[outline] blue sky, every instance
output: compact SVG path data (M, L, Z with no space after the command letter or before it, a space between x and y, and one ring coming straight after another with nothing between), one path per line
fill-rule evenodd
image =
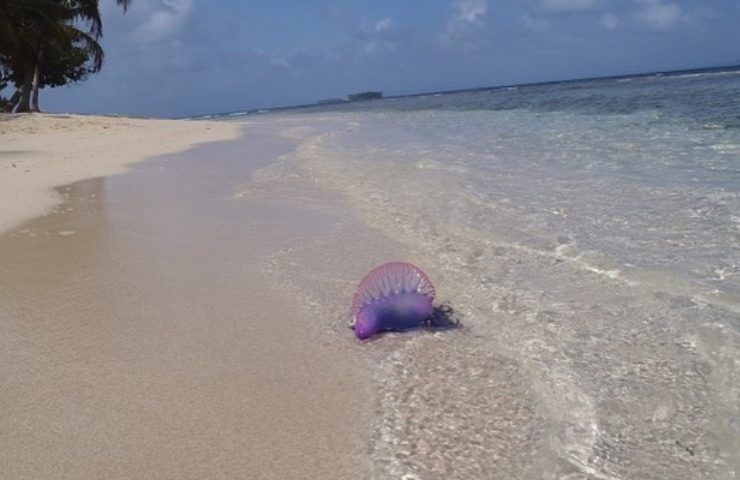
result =
M103 71L82 84L43 91L41 101L45 110L166 116L176 116L305 103L367 89L376 89L395 94L671 69L740 62L740 0L347 0L135 0L125 16L112 0L102 0L105 27L104 44L107 56Z

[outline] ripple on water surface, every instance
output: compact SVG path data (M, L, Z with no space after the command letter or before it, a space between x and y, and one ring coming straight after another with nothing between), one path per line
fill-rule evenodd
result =
M275 275L304 293L317 308L317 318L331 318L334 332L347 335L344 304L364 271L389 259L406 259L421 265L434 281L441 301L448 302L464 317L462 330L389 335L364 350L374 364L379 390L377 430L371 453L378 474L391 478L731 478L738 459L733 447L738 437L738 390L738 238L731 219L738 216L738 179L725 175L733 162L701 146L702 157L682 155L691 144L712 145L718 132L692 129L682 140L680 122L654 123L648 112L620 116L548 115L525 112L422 112L338 116L347 126L307 139L285 164L276 184L319 185L337 193L358 213L323 243L294 249L272 265Z

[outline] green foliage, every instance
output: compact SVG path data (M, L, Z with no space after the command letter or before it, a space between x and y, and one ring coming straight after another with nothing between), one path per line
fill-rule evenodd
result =
M27 109L32 88L54 87L84 80L89 74L98 72L102 68L104 53L98 41L102 34L102 21L99 10L99 0L0 0L0 90L12 83L23 92L20 109ZM125 11L132 0L115 0Z
M85 49L75 45L74 42L62 44L61 45L57 42L53 42L49 44L47 49L43 51L39 58L40 74L39 88L50 87L56 87L83 80L90 74L98 71L100 66L96 69L94 64L91 64L90 53Z

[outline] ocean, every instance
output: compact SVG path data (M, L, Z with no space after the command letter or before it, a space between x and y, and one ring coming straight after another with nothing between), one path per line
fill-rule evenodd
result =
M313 309L312 323L345 340L348 300L340 295L356 280L342 275L344 265L383 258L376 241L356 234L362 227L388 242L388 254L401 254L426 269L437 286L439 302L455 310L461 328L387 335L365 346L378 390L376 430L368 452L378 478L719 479L735 478L740 460L740 170L740 68L505 87L414 96L268 112L230 114L248 125L261 122L289 122L286 134L301 140L298 150L256 173L240 192L298 192L317 187L336 196L357 219L319 244L297 247L269 263L276 279L306 298Z

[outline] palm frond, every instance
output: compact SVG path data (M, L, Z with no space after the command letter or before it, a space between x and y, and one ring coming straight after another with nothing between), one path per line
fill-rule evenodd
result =
M88 52L91 58L92 64L91 72L95 73L101 70L105 56L103 48L93 36L83 31L70 26L69 29L69 33L73 43Z
M88 25L88 32L99 39L103 34L103 27L99 9L99 0L76 0L71 10L74 19Z
M126 12L128 9L133 0L116 0L116 2L118 5L123 7L124 12Z

